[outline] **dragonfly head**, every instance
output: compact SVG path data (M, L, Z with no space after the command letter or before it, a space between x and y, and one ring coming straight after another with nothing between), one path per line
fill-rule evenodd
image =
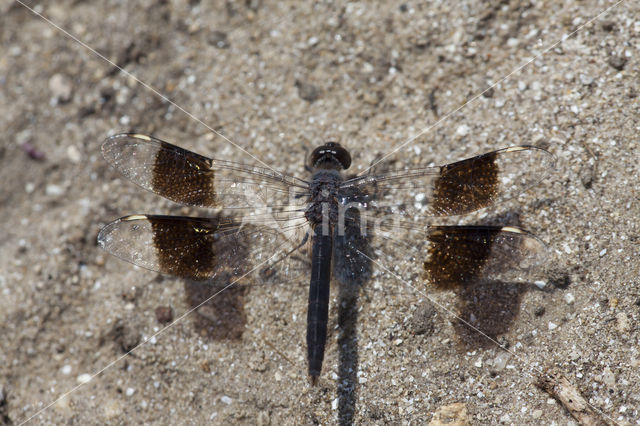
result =
M336 142L327 142L313 151L309 157L308 166L314 169L324 169L345 170L349 168L351 163L351 157L348 151Z

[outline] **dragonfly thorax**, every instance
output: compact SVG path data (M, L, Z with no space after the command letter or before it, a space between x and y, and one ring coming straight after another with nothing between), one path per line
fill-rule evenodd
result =
M337 224L339 217L340 184L344 181L338 170L318 170L313 174L310 186L310 201L305 212L305 216L313 228L320 224L333 225Z

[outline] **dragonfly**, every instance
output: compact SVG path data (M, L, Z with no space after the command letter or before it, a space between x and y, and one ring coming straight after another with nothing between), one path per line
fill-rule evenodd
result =
M379 171L372 169L362 175L346 176L352 160L349 151L337 142L327 142L316 148L308 156L305 180L265 167L209 158L145 134L127 133L107 137L102 146L102 153L107 162L126 178L145 189L179 204L210 209L206 217L135 214L122 217L108 224L99 232L98 243L106 251L137 266L181 278L204 281L223 276L233 280L230 284L244 285L240 278L252 277L251 282L269 282L285 279L306 270L309 277L306 338L308 371L311 382L315 384L321 374L327 336L331 281L337 281L341 285L361 285L370 278L377 246L387 243L389 247L411 246L415 251L411 257L419 271L419 280L438 289L450 289L529 270L544 262L547 246L527 230L514 226L433 225L436 218L464 215L513 198L535 186L551 172L555 165L555 156L543 148L527 145L512 146L440 166L428 166Z

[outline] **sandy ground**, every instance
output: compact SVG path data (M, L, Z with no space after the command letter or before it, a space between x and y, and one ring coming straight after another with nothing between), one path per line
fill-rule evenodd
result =
M614 1L577 1L341 2L152 0L27 2L30 6L188 111L187 115L17 3L0 1L0 218L0 423L148 424L421 424L432 420L436 411L457 403L459 421L475 424L572 424L568 412L533 385L544 368L560 370L608 423L640 424L640 301L639 196L640 2L625 0L594 22L590 21ZM393 167L444 163L514 144L545 145L558 159L556 172L532 191L487 213L505 224L521 223L549 245L549 259L535 278L540 286L495 283L465 294L435 293L423 285L419 294L380 269L361 292L356 310L339 327L335 291L324 372L317 387L308 386L304 340L307 279L226 292L133 351L125 353L163 329L168 307L177 319L211 289L132 267L97 248L96 235L103 224L126 214L181 212L179 208L127 182L104 162L99 147L106 136L123 131L146 132L216 158L254 163L254 159L209 130L204 123L277 170L304 176L303 159L308 150L328 139L339 140L353 152L356 172L412 137L420 135L392 156ZM457 321L454 312L509 347L509 353ZM403 278L410 262L392 246L387 248ZM424 292L452 312L431 308Z

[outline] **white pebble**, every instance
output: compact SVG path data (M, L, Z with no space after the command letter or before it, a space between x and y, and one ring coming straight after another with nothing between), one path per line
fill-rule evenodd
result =
M627 333L632 330L631 329L631 323L628 317L624 312L621 312L616 315L616 319L617 323L616 322L617 330L621 333Z
M471 130L469 126L465 124L462 124L457 128L456 133L460 136L465 136L469 134L470 130Z
M373 65L367 62L365 62L362 66L362 67L361 71L365 74L369 74L373 72L374 70L374 69Z
M566 303L569 304L570 304L574 303L575 299L574 295L571 293L567 293L564 298Z
M71 80L67 77L59 73L54 75L49 79L49 83L48 83L54 103L62 103L67 102L71 99L72 91L72 85Z
M601 257L605 255L607 253L607 249L605 249L607 248L603 249L599 252L599 256Z
M331 406L334 411L338 409L339 403L339 402L338 398L334 398L336 399L332 400Z
M552 322L549 322L548 324L548 328L549 330L553 330L557 328L558 326L558 325Z
M602 376L604 384L608 386L608 387L612 387L615 385L616 379L614 373L611 371L609 367L605 367Z
M128 397L132 396L135 392L135 389L133 388L127 388L125 392L125 395Z
M541 280L537 280L539 281L535 281L534 283L538 288L543 289L546 287L546 282Z
M81 160L81 154L77 147L73 145L69 145L66 150L67 156L71 162L75 163L79 163Z
M503 370L506 366L507 362L509 358L509 354L505 352L501 352L495 357L493 361L493 365L496 370Z
M71 365L67 365L69 364L65 365L61 368L61 370L62 374L67 375L71 373L72 369Z
M580 81L583 85L588 86L592 84L594 80L591 76L583 74L580 74Z
M90 374L85 373L80 375L77 378L77 382L82 384L90 382L92 378Z
M33 192L35 189L35 184L31 182L28 182L25 186L25 192L29 194Z
M53 196L58 196L63 194L64 190L61 186L53 184L48 184L45 189L46 195Z
M229 397L225 395L226 396L222 396L220 400L221 400L222 403L229 405L232 403L232 398Z

